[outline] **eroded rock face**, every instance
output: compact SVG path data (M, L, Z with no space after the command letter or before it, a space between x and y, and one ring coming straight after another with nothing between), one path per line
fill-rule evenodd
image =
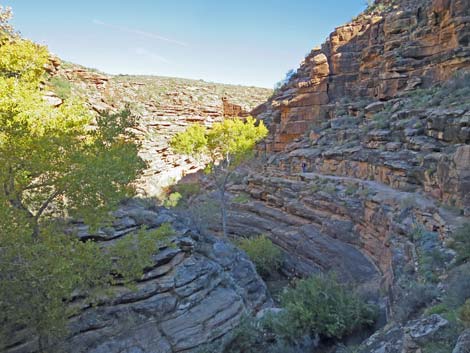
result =
M427 317L409 322L404 325L394 325L393 327L377 332L364 342L359 348L358 352L363 353L413 353L420 352L423 345L434 339L434 335L448 325L448 321L436 314Z
M96 307L83 306L79 314L70 320L70 336L62 347L57 348L62 352L79 353L171 353L196 351L199 345L219 339L236 326L244 313L255 313L271 304L271 299L263 282L257 275L253 265L244 254L225 241L209 236L202 236L193 232L173 214L161 209L147 208L136 202L131 202L120 209L113 227L94 235L89 235L85 227L81 228L80 237L92 237L108 243L123 236L132 236L132 231L143 225L153 229L164 222L171 222L177 233L172 241L175 246L163 248L154 258L154 266L146 271L135 291L122 286L115 286L110 296L101 300ZM25 353L36 352L36 342L20 331L12 339L12 348L1 351L11 353ZM78 300L74 305L81 305Z
M208 127L228 116L246 116L248 112L270 96L271 90L262 88L217 84L194 80L154 76L111 76L75 65L62 65L57 58L51 58L49 73L72 83L72 95L81 97L88 105L91 111L98 113L109 111L116 112L128 107L136 117L136 125L132 132L140 144L139 154L147 163L147 167L136 185L139 195L147 197L161 196L165 188L173 184L187 174L202 168L202 164L192 158L175 154L169 149L169 141L176 133L184 131L190 124L199 123ZM59 105L63 102L56 97L46 97L52 104Z
M282 151L290 141L300 136L313 124L327 120L331 117L331 110L335 103L347 97L353 100L360 100L366 97L383 100L387 100L396 96L399 92L429 85L448 79L458 69L470 67L470 8L467 0L421 0L407 1L403 0L396 2L384 0L378 2L375 8L347 24L337 28L320 48L316 48L305 58L293 79L269 102L253 112L260 117L272 120L272 139L267 143L269 150Z
M460 335L456 345L452 353L465 353L469 351L470 349L470 329L467 329Z

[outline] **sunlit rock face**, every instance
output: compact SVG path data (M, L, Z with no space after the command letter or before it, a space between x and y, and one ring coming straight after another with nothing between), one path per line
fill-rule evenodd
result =
M302 62L295 75L274 97L270 102L254 111L258 116L272 119L272 140L268 142L269 150L282 151L289 142L303 134L311 125L331 118L335 104L345 98L359 100L369 97L374 99L387 100L397 96L400 92L420 87L428 87L434 83L448 79L456 70L470 66L470 25L469 21L470 9L466 0L444 0L388 1L378 1L376 9L360 16L351 22L337 28L320 48L313 49Z

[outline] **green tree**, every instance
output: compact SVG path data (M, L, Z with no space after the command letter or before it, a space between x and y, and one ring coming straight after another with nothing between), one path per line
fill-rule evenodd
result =
M130 185L145 165L137 154L137 147L125 131L133 123L129 113L108 114L94 118L82 103L71 100L56 108L51 107L44 100L40 89L49 55L48 49L17 37L9 37L0 44L0 270L0 335L7 338L16 330L26 327L39 337L39 350L46 350L54 337L60 337L65 331L66 321L71 312L72 293L85 294L91 288L108 285L112 280L109 273L113 263L118 262L93 242L82 242L64 232L64 219L81 219L95 229L102 220L110 220L110 213L124 197L132 195L133 189ZM120 272L135 274L135 267ZM1 18L1 30L8 29ZM146 245L148 240L140 237Z
M211 176L218 191L223 233L224 237L227 237L227 210L226 189L229 178L233 171L245 160L253 155L255 145L267 135L268 131L262 121L257 122L254 118L248 117L245 122L239 119L227 119L222 122L214 124L211 129L207 129L201 125L195 124L191 126L185 131L174 136L170 142L171 147L178 153L206 158L208 162L206 170Z

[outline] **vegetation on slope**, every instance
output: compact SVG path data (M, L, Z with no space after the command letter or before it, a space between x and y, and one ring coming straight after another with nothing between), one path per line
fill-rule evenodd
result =
M75 296L87 296L92 303L91 292L106 288L116 280L130 282L141 276L143 268L151 264L151 255L157 251L157 240L170 234L168 227L155 231L142 230L133 238L117 242L116 246L105 252L93 241L82 242L66 232L68 218L80 219L94 229L112 217L110 213L122 199L133 194L132 182L144 167L144 163L137 155L137 145L123 135L133 123L128 112L101 115L94 119L83 104L75 100L66 101L58 108L51 107L43 98L40 86L45 76L44 67L50 58L46 48L15 36L3 36L0 45L0 160L2 167L0 171L0 335L2 347L15 331L26 328L39 337L39 351L46 351L66 333L67 319L74 312L69 304ZM0 12L1 29L7 28L8 13Z

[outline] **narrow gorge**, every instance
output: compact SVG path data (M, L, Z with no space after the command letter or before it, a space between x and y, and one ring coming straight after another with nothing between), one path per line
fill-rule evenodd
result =
M136 140L145 167L134 185L136 196L122 201L111 224L94 229L78 219L67 222L67 230L82 241L93 240L105 249L127 237L133 237L142 226L151 231L169 223L174 231L132 288L118 281L92 304L78 292L69 304L77 310L68 318L69 330L65 340L50 348L50 352L77 353L189 353L281 352L358 353L470 353L470 324L456 317L470 305L470 120L470 0L377 0L350 22L335 29L321 46L310 51L294 72L275 91L261 88L218 84L205 81L151 76L109 75L51 57L46 68L48 79L42 83L42 94L51 106L60 107L71 97L79 97L93 114L129 109L136 122L127 132ZM279 297L287 287L313 275L334 273L337 280L377 309L374 323L348 333L341 339L312 334L306 346L300 340L283 349L271 344L278 338L266 330L247 348L230 350L233 342L245 338L237 332L246 320L255 322L283 310ZM225 119L245 119L249 114L265 124L270 134L257 145L254 157L237 167L227 184L228 238L224 237L217 204L217 187L204 170L206 159L177 153L168 145L173 137L195 123L209 128ZM280 250L279 265L273 273L263 274L240 246L240 239L263 235ZM41 350L39 339L26 327L17 327L0 347L2 353L35 353Z

